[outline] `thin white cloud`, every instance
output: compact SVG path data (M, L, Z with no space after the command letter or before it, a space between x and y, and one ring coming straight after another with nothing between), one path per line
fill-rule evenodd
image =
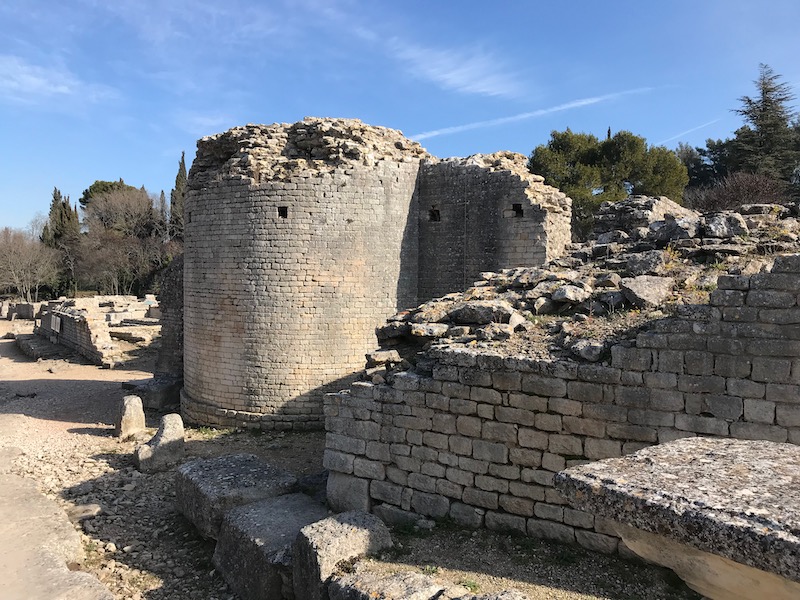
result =
M396 38L389 41L388 50L393 57L403 63L408 71L415 75L429 80L443 88L460 92L490 96L513 97L519 96L521 92L518 77L507 71L501 60L486 52L477 50L441 49L407 43Z
M176 117L176 123L185 131L197 137L214 134L228 129L237 122L236 118L224 113L212 113L190 112L180 112Z
M414 140L421 140L448 134L458 133L471 130L496 126L536 118L550 114L596 104L616 99L628 95L650 92L653 88L645 87L609 94L575 100L551 107L509 116L438 129L409 136Z
M681 132L658 142L654 145L662 145L668 142L672 141L689 134L709 126L718 122L722 119L718 118Z
M18 56L10 55L0 55L0 98L22 103L39 103L56 99L79 98L88 102L96 102L114 96L113 89L105 85L86 82L81 80L65 67L49 67L33 64Z

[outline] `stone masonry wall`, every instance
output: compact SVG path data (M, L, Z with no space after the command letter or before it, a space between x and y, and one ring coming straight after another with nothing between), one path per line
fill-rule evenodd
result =
M77 352L97 365L112 367L121 355L119 347L112 342L109 331L106 311L100 309L98 297L51 302L43 310L41 320L35 331L38 335L48 338L51 342L61 344Z
M374 327L394 311L399 303L414 302L416 263L413 251L405 252L404 244L414 237L404 235L422 150L396 132L357 124L314 120L289 126L246 126L201 141L190 173L185 216L184 321L184 386L181 411L192 422L228 426L245 424L265 428L299 428L321 426L323 393L347 387L341 381L363 364L364 354L374 347Z
M508 152L489 155L478 155L465 159L449 159L439 162L426 162L421 166L417 192L419 211L419 275L418 300L423 301L455 291L463 291L479 278L481 272L524 266L540 265L562 254L570 239L571 202L561 191L543 184L543 178L526 171L525 157Z
M327 446L324 463L331 472L327 492L337 511L356 506L395 520L411 519L414 514L451 518L465 526L516 530L530 535L572 542L603 552L615 552L619 542L603 519L569 508L553 486L553 475L566 467L632 452L649 445L699 435L800 443L800 255L777 257L772 272L746 276L721 276L709 305L682 307L677 317L656 322L651 330L639 334L633 347L614 346L610 365L538 360L461 348L433 348L418 365L417 371L398 374L391 385L354 384L349 391L326 397Z
M161 342L155 366L155 376L166 375L176 377L183 377L183 278L184 258L182 254L175 258L164 271L159 292L159 300L161 331Z
M524 156L505 153L445 162L442 167L416 143L393 130L365 125L355 120L309 118L293 125L249 125L198 141L198 154L190 171L185 210L184 323L184 385L181 410L189 421L210 425L272 428L321 427L323 394L345 388L374 346L374 328L397 310L410 307L442 290L460 289L485 269L540 262L562 252L569 239L571 200L526 171ZM460 229L460 219L450 214L464 208L463 198L468 198L469 230ZM442 223L427 223L428 205L441 206ZM524 216L515 219L513 205L518 204ZM451 228L445 237L434 224ZM428 164L420 175L420 162Z

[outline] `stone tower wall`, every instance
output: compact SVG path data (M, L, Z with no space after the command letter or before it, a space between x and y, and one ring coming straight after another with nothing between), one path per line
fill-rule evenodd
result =
M478 278L480 272L542 264L562 254L570 239L571 201L561 191L543 184L543 178L527 172L523 155L504 152L491 155L477 155L464 159L452 159L424 164L421 169L417 192L419 208L419 256L420 266L418 296L421 301L466 289Z
M375 349L374 329L393 313L439 294L464 288L484 270L541 263L561 253L569 240L570 200L525 169L525 157L508 152L440 162L397 131L364 125L360 121L310 118L293 125L246 126L200 140L190 175L185 208L184 325L184 386L181 411L189 421L211 425L290 429L321 426L323 394L348 387L350 375L363 367L365 353ZM440 210L441 222L428 221L430 207ZM514 212L515 203L523 213L519 218ZM466 230L457 226L466 219Z
M410 143L396 132L341 121L301 123L295 126L243 127L201 141L190 175L185 217L185 385L182 400L183 413L193 422L221 425L256 424L263 428L301 428L320 424L323 393L347 386L342 380L363 364L364 354L374 348L374 327L404 303L414 303L416 266L414 249L404 249L404 228L410 209L422 149L395 147Z

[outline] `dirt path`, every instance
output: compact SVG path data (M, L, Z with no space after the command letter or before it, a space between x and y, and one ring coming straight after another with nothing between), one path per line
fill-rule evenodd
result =
M21 353L13 340L0 339L0 447L13 446L24 450L9 469L12 473L33 479L45 495L57 501L67 511L83 505L100 504L103 513L79 526L87 554L83 569L93 573L121 600L229 599L234 598L211 564L213 544L199 537L193 527L175 511L171 473L145 475L135 470L130 456L137 442L121 442L113 436L113 423L119 402L125 393L121 382L151 378L147 359L139 360L139 367L107 370L90 365L62 360L31 361ZM202 429L187 429L187 456L212 456L225 453L253 452L300 474L313 474L322 470L323 433L260 435ZM148 426L157 427L160 415L148 412ZM10 330L13 324L0 320L0 337Z

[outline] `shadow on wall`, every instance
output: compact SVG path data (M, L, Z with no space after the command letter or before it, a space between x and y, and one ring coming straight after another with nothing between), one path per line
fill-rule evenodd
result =
M358 370L302 394L292 397L279 407L271 407L259 405L255 402L250 409L238 410L221 408L200 402L185 393L185 389L181 391L181 414L186 423L213 427L234 428L242 428L267 431L316 430L324 428L325 418L323 411L323 401L326 394L339 392L350 388L352 383L357 380L362 371ZM318 405L303 413L297 406L298 401L319 398Z

